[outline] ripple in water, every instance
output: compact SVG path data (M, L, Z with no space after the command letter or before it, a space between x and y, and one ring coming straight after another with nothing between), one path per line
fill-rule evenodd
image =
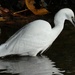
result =
M38 57L21 57L13 59L1 59L0 62L0 74L9 75L7 74L12 74L15 75L13 74L24 75L63 75L61 71L57 68L55 66L54 62L53 62L46 57L44 56L40 57L36 56Z

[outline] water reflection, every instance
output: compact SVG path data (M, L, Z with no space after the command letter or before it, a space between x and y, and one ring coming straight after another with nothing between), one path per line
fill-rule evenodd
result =
M12 74L25 75L63 75L59 69L55 67L54 62L53 62L46 57L44 56L40 57L23 57L12 59L1 59L0 62L0 71L1 75L3 73L5 73L5 75L9 74L8 73Z

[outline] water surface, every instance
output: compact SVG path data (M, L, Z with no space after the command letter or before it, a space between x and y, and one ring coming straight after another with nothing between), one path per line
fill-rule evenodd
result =
M56 68L55 62L51 61L53 60L48 60L50 59L44 56L38 57L39 56L35 57L25 57L11 58L13 59L9 58L5 58L0 60L0 75L4 75L2 74L6 75L10 74L8 75L63 75L63 73L61 73L65 71L60 71L60 69L58 68Z

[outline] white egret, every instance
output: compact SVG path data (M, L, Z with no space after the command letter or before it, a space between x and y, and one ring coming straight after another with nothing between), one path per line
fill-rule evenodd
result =
M28 24L22 28L16 33L11 37L3 44L0 46L0 57L3 56L14 54L24 55L35 56L41 51L43 51L40 53L42 53L51 45L61 32L64 26L64 24L65 20L69 20L73 25L75 21L74 20L74 14L72 10L68 8L63 8L65 9L62 9L59 11L58 12L55 16L54 19L54 23L55 25L52 29L51 26L47 21L41 20L37 20L32 22Z

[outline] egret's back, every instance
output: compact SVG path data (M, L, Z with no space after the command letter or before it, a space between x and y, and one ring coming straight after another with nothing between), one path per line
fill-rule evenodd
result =
M28 24L22 28L9 39L8 40L7 42L6 40L6 44L5 42L6 46L5 50L6 48L9 52L9 54L16 54L27 55L31 55L35 56L39 51L44 50L49 46L48 42L50 41L48 39L51 37L49 36L51 28L49 23L45 21L41 20L37 20Z

